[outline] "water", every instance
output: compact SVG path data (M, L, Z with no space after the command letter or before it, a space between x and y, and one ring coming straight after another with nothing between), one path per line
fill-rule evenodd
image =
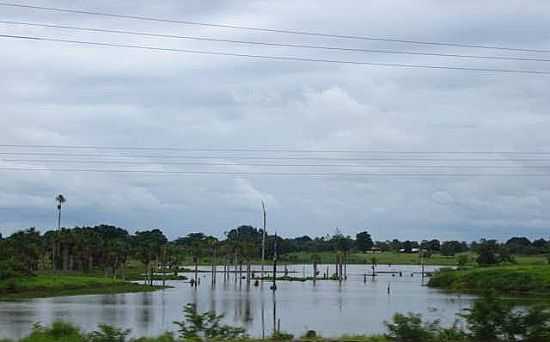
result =
M335 336L343 334L384 333L384 320L389 320L395 312L405 313L409 312L422 313L426 319L440 319L445 324L453 323L457 312L471 305L474 296L452 294L422 286L421 276L417 274L411 277L411 272L420 272L420 266L408 266L378 267L376 271L403 270L403 276L387 274L380 275L374 279L367 277L367 283L363 283L363 274L371 271L366 265L349 265L347 281L289 282L279 281L275 297L270 289L270 283L266 282L263 287L247 286L246 280L235 280L234 275L227 282L223 281L223 274L218 273L216 287L212 289L209 274L199 274L202 284L196 289L182 281L166 282L174 288L156 292L108 295L92 295L25 300L10 302L0 302L0 338L19 338L29 333L34 322L40 322L45 325L57 320L69 321L86 330L94 330L98 324L104 323L130 329L133 336L154 336L175 328L173 321L183 319L182 307L188 303L195 303L200 311L214 310L219 314L224 314L226 324L245 327L250 335L261 336L270 334L280 319L281 330L300 335L311 328L326 336ZM311 274L311 266L289 266L289 270L299 276ZM321 273L326 272L326 266L318 266ZM426 267L426 272L435 269Z

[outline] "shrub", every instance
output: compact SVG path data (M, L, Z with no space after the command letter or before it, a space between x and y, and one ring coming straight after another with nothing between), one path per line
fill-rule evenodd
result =
M423 342L434 341L439 327L439 322L437 321L427 323L423 321L421 315L417 314L409 313L405 315L397 313L393 317L393 321L389 323L385 321L385 324L390 333L385 336L393 340L401 342Z
M88 335L88 340L91 342L124 342L127 340L127 336L130 334L130 330L124 330L110 326L106 325L99 325L99 331L94 331Z
M198 313L195 304L189 304L184 308L185 320L180 322L176 321L173 323L179 327L178 332L180 338L186 341L231 341L245 337L245 329L221 324L221 320L223 319L223 315L217 315L213 312L202 313Z
M57 341L68 342L80 342L85 340L85 337L81 335L80 329L68 323L59 321L53 323L51 327L43 327L39 324L35 324L32 331L31 335L30 335L19 342L51 342Z

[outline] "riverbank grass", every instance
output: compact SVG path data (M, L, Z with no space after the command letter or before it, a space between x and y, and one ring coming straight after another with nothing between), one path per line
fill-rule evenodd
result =
M512 266L479 267L457 270L444 270L434 273L428 284L429 286L453 291L472 292L480 292L491 290L503 295L522 295L550 297L550 266L546 265L516 265Z
M51 274L41 275L14 278L0 281L0 299L36 298L43 297L68 296L73 295L100 294L138 292L148 292L157 290L163 288L160 286L150 286L104 277L85 276L81 275Z

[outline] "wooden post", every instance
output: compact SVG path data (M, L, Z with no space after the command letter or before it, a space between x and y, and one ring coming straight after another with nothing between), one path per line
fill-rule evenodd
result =
M194 264L194 284L196 288L198 284L198 259L195 255L193 258Z
M266 211L264 203L262 199L263 219L263 223L262 242L262 253L261 258L262 256L261 265L261 271L262 285L263 283L264 273L265 253L265 248L266 228Z
M274 293L277 289L276 281L277 265L277 233L275 233L274 245L273 256L273 283L271 288Z

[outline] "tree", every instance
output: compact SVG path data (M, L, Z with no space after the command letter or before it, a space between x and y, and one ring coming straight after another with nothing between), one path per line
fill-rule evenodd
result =
M9 237L3 240L0 246L0 258L3 262L1 266L3 269L0 278L6 278L18 275L18 274L31 275L38 270L38 263L43 252L42 242L40 234L34 227L26 230L17 232L13 234Z
M370 234L366 231L356 234L356 246L359 251L364 252L365 252L371 249L374 245L374 243L372 239Z
M150 285L153 285L153 270L151 262L160 258L162 246L166 244L168 240L160 230L156 229L148 231L138 231L133 238L134 248L134 255L145 265L148 272Z
M473 341L531 341L536 342L549 340L550 336L550 311L545 307L536 305L525 310L515 310L514 306L509 302L499 299L493 293L487 292L480 299L476 300L471 308L466 309L464 313L459 315L466 321L469 334Z
M62 205L66 202L66 198L61 194L59 194L56 198L58 214L58 229L62 228L61 227L61 215Z
M498 262L497 254L498 250L497 242L494 240L486 240L488 241L483 240L478 247L478 251L479 255L477 259L476 258L477 263L481 266L487 266L497 264Z
M58 213L58 219L57 226L58 232L61 228L61 212L63 204L66 202L66 198L61 194L60 194L56 196L57 207ZM55 272L56 268L56 253L58 252L56 247L58 242L55 240L53 241L52 252L52 266Z
M532 246L531 242L528 238L524 237L514 237L510 239L505 243L506 248L507 247L508 247L511 253L525 254L536 251L532 248Z
M343 234L339 233L334 235L330 241L331 244L334 251L339 251L346 252L352 249L353 247L354 241L348 236L344 236Z
M433 251L440 251L441 247L441 245L440 241L436 239L431 239L433 240L428 241L426 246L428 250Z
M460 253L466 251L466 249L465 244L458 241L446 241L442 243L440 247L440 251L443 256L453 256L458 253Z

